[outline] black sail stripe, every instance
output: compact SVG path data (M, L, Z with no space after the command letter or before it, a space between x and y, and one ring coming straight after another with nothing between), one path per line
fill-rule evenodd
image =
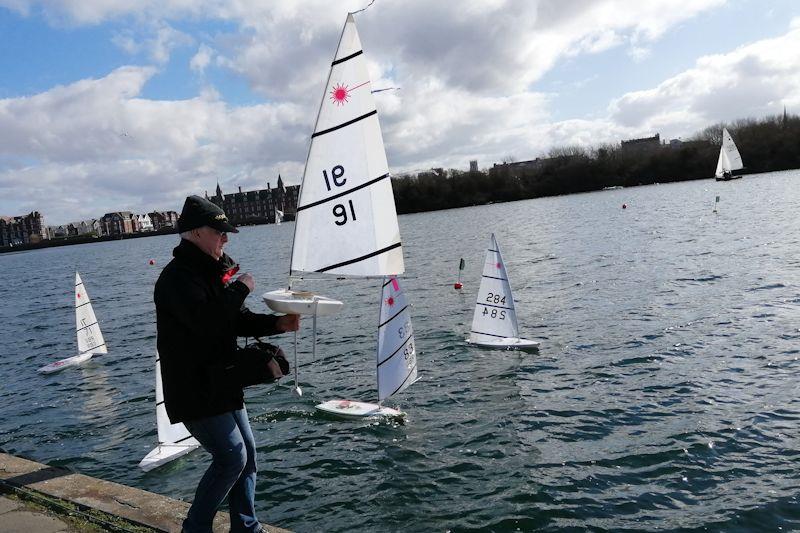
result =
M101 344L96 346L82 352L81 351L79 355L84 355L82 354L88 353L96 349L107 345L104 343Z
M75 284L75 288L76 287L83 285L82 281L81 283Z
M163 399L162 401L158 402L157 403L156 405L157 407L165 403Z
M81 307L87 305L91 304L90 303L88 300L87 302L85 302L76 306L76 308Z
M499 250L492 249L488 249L488 251L492 252L499 253Z
M385 283L384 283L382 287L384 288L391 283L393 278L390 279L390 280Z
M159 445L174 445L190 439L194 437L190 436L192 435L185 437L178 440L174 442L159 442Z
M507 281L507 278L493 277L495 276L482 275L482 277L487 278L499 280Z
M513 308L503 306L488 304L478 302L477 305L480 305L486 307L490 307L507 310L513 310Z
M331 66L335 66L336 65L347 61L362 54L364 50L360 50L350 55L334 61L332 62Z
M391 245L384 248L357 258L352 259L317 270L314 272L321 273L344 266L359 262L373 257L381 254L401 246L401 241Z
M98 324L97 320L96 322L78 329L77 328L76 333L84 329L90 328L91 327L97 324Z
M414 367L410 370L408 375L404 381L388 396L391 396L395 394L404 387L406 383L411 376L417 368L417 364L415 363Z
M394 357L409 341L409 340L413 338L413 335L409 335L406 339L391 355L387 357L382 361L381 361L376 365L379 367Z
M489 336L500 338L510 338L502 335L491 334L477 331L471 330L471 334L472 333Z
M312 138L323 135L347 126L364 119L377 114L377 110L374 110L365 114L333 127L313 133Z
M316 206L349 194L378 182L389 177L389 173L387 173L378 177L359 185L348 190L329 197L301 206L296 209L297 212Z
M409 307L406 305L393 316L379 325L379 329L387 324L393 320Z

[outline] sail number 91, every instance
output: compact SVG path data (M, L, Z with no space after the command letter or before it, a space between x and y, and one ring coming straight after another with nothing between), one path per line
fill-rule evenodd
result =
M348 200L347 204L337 204L333 206L332 213L335 218L334 223L338 226L342 226L351 220L355 221L357 218L352 200ZM323 170L323 176L327 190L331 191L332 187L341 187L346 184L345 171L342 165L336 165L330 170L330 176L327 170Z

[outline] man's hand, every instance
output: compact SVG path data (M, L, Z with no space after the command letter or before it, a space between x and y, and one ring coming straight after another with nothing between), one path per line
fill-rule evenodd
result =
M245 284L248 288L251 293L254 289L255 285L255 281L253 277L250 273L244 273L239 276L236 281L240 281Z
M300 316L298 315L290 314L279 317L276 323L276 327L279 331L283 332L296 331L299 329L299 324Z

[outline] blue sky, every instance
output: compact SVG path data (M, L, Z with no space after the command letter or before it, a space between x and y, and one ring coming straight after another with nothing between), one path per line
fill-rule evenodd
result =
M110 210L178 209L186 195L213 189L218 180L226 191L263 187L280 173L288 184L300 182L311 128L345 13L367 5L364 0L276 2L256 0L91 0L71 1L0 0L0 215L17 215L39 209L50 225L99 216ZM484 168L503 160L529 160L565 144L590 146L659 133L663 138L688 137L710 124L800 109L800 4L791 1L715 0L633 2L629 0L455 0L432 3L419 0L379 0L356 18L375 87L400 86L401 90L376 94L391 172L397 173L436 167L466 168L473 158Z

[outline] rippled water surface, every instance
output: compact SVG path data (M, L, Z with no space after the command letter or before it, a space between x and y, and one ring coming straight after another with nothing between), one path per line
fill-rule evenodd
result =
M798 506L800 318L800 172L784 172L721 183L705 180L483 206L399 217L408 272L403 281L412 304L421 381L388 402L410 414L405 425L374 421L340 421L315 413L314 403L331 398L373 399L379 281L369 280L306 284L348 304L339 316L320 319L317 361L311 361L310 335L301 336L301 399L291 394L289 384L248 389L247 402L259 450L257 505L262 521L298 531L515 531L579 529L611 530L786 530L800 527ZM12 453L189 501L210 457L202 450L148 474L135 465L155 445L153 284L177 241L174 235L0 255L0 447ZM488 237L495 231L507 262L523 336L541 340L539 354L480 350L465 345ZM247 300L252 310L267 311L257 294L285 285L294 224L245 228L229 242L228 252L257 277L256 294ZM109 354L53 376L38 375L38 366L76 353L72 288L75 269L81 272L108 344ZM462 292L452 288L460 256L467 260ZM715 195L720 195L719 214L712 214ZM290 349L290 335L278 340Z

